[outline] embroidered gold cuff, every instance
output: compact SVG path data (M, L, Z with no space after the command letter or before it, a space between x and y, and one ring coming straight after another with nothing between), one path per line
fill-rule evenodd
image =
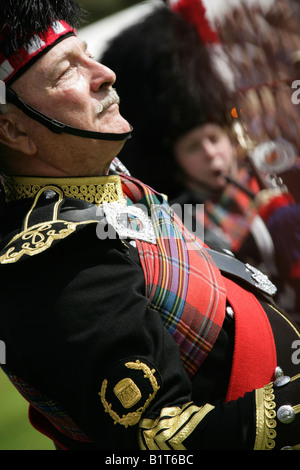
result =
M140 422L139 445L142 450L186 450L183 444L184 440L192 433L199 423L214 407L211 405L207 404L200 408L190 403L189 403L182 407L174 407L164 408L162 411L161 416L154 420L146 419L141 420Z
M275 447L276 427L276 413L275 409L276 405L274 400L275 398L273 386L273 382L264 387L255 391L256 403L256 438L255 443L254 450L270 450Z

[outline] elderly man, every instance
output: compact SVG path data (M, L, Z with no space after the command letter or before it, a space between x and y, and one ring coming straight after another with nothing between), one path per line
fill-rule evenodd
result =
M6 364L1 367L30 405L30 419L33 425L55 442L59 449L148 449L152 450L265 449L298 448L300 441L299 394L300 390L299 331L272 303L273 287L264 276L227 255L212 252L184 228L161 195L120 171L116 157L131 131L130 125L119 113L118 100L113 89L115 74L93 59L73 30L80 10L75 2L8 2L2 3L0 77L6 84L8 102L1 112L1 167L5 200L2 205L0 259L1 292L0 337L6 346Z

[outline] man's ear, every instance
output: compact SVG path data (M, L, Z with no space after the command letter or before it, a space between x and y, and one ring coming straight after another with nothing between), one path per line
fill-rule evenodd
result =
M3 114L0 114L0 142L5 145L14 150L22 153L27 155L31 155L35 154L37 149L35 144L27 133L25 128L22 123L17 114L13 113L7 113Z

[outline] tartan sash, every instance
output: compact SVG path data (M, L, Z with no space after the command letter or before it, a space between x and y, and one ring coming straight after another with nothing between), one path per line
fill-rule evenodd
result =
M150 301L150 306L160 313L164 325L173 337L180 349L183 364L190 378L194 375L211 350L219 334L225 316L226 294L225 286L220 272L210 257L203 248L203 242L187 231L180 220L163 197L144 184L132 178L122 176L122 185L124 194L130 199L131 203L142 205L147 208L148 213L152 220L157 240L157 244L136 240L142 267L144 271L146 294Z
M200 213L196 213L196 217L202 224L207 229L212 231L221 229L224 237L230 245L233 252L237 252L241 247L249 233L251 225L258 212L253 202L248 195L238 188L233 184L228 184L225 189L220 198L217 202L208 199L204 201L204 214ZM245 187L257 194L258 187L254 179L249 177L248 171L241 169L238 175L238 181Z

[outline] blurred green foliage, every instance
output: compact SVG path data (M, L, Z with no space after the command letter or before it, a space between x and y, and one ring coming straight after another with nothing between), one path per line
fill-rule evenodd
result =
M0 450L54 450L54 446L51 440L50 440L36 431L31 425L28 419L28 404L22 396L17 392L0 368Z
M24 398L18 394L0 368L0 450L54 450L54 445L50 440L36 431L29 422L28 417L28 405ZM95 21L142 2L135 0L83 0L79 2L90 13L85 20L89 23Z

